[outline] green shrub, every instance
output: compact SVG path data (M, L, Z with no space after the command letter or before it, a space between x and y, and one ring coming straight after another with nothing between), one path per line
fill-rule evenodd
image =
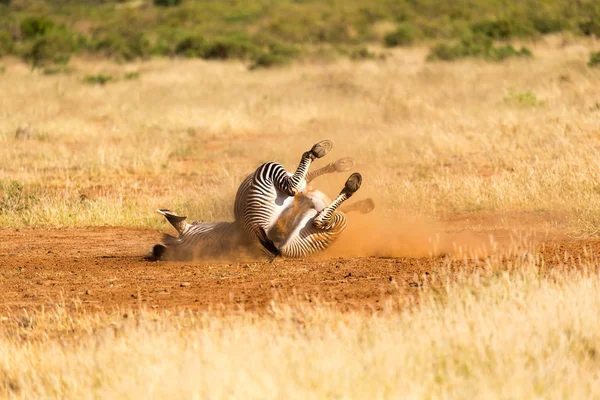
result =
M568 27L567 21L559 17L543 16L537 16L532 18L533 28L538 32L542 34L548 34L556 32L560 32Z
M24 40L34 39L45 35L54 29L55 23L51 20L45 17L39 16L32 16L22 19L20 26L21 34Z
M518 51L511 45L507 45L495 47L491 38L483 35L472 35L463 38L456 44L441 43L432 48L427 58L427 61L452 61L463 58L470 57L480 57L490 61L502 61L510 57L532 57L532 53L527 47L522 47Z
M546 101L539 100L536 95L536 94L530 91L521 92L517 92L513 90L510 90L508 95L504 98L504 102L511 105L524 106L531 106L529 107L535 106L544 105Z
M587 36L593 36L600 37L600 5L596 2L590 2L582 4L582 12L580 16L579 20L577 24L580 32Z
M4 65L0 65L0 74L4 74L6 71L6 67Z
M4 5L8 6L11 2L11 0L0 0L0 5Z
M129 72L124 75L124 79L127 80L134 80L139 79L140 75L140 73L136 71L132 72Z
M525 47L521 47L521 49L517 50L511 45L504 45L506 46L495 47L491 47L485 55L485 59L486 58L492 61L503 61L508 58L513 57L532 57L533 55L529 49Z
M7 183L0 183L0 189L2 192L2 197L0 197L0 214L7 213L12 213L21 211L27 208L31 200L33 200L33 196L25 196L23 186L17 181L11 181Z
M588 64L586 64L590 67L595 67L600 66L600 51L596 52L591 52L589 58Z
M373 59L377 58L377 54L374 54L376 53L370 51L366 46L359 46L361 47L353 48L349 53L349 57L350 59L355 61Z
M294 46L281 44L282 43L273 42L268 45L268 50L260 53L255 56L251 65L250 68L252 70L260 68L266 68L288 64L292 59L298 56L300 52L299 49Z
M479 35L477 36L471 36L463 38L456 44L441 43L432 48L427 58L428 61L434 61L438 60L443 61L452 61L463 58L473 56L480 56L489 52L493 45L492 40L486 36Z
M203 58L207 44L207 40L202 36L196 35L194 36L186 36L176 44L174 51L177 55L194 58L192 57Z
M22 53L23 57L31 63L32 67L37 67L50 64L67 65L72 54L84 46L85 40L80 36L76 35L69 31L63 28L59 28L50 31L42 36L38 36Z
M13 53L14 49L14 45L13 40L11 36L8 32L0 31L0 57L4 55L10 54Z
M504 19L495 19L493 20L486 20L482 21L472 24L471 29L474 35L484 36L493 39L499 39L504 40L508 39L514 35L512 24L508 20Z
M93 44L90 46L92 50L98 51L103 53L107 56L115 58L124 61L130 61L139 58L145 58L150 55L151 48L149 40L145 36L143 32L141 32L133 26L121 26L110 29L105 29L95 32L93 36Z
M264 54L264 50L245 34L237 33L211 39L210 40L198 35L185 37L177 43L175 50L175 54L189 57L194 57L208 59L256 59Z
M53 75L70 73L71 69L65 65L54 65L47 67L43 68L42 73L45 75Z
M154 6L165 7L170 7L177 6L181 4L182 0L153 0L153 2Z
M210 41L206 44L202 58L209 59L251 59L260 55L262 52L261 48L255 44L246 36L242 34L233 34Z
M86 75L84 78L84 83L95 85L95 84L102 85L102 86L109 82L114 81L114 78L110 75L96 74L98 75Z
M397 27L395 31L388 33L384 38L384 44L386 47L407 46L413 44L416 36L415 29L412 25L408 24L402 24Z

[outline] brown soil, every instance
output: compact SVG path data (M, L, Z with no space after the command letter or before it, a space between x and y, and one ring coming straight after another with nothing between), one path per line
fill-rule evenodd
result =
M112 310L177 308L196 309L231 309L264 310L272 300L296 296L302 299L332 303L342 309L381 309L392 295L396 302L416 297L423 278L436 273L442 265L450 266L449 270L485 267L483 262L452 261L452 256L385 258L381 257L312 259L306 260L277 260L273 263L259 262L153 262L144 260L145 252L160 239L160 231L103 227L102 228L62 229L0 230L0 313L26 309L49 308L59 304L72 308ZM600 240L578 241L554 238L538 245L549 266L559 266L565 259L565 252L571 257L592 257L600 251Z

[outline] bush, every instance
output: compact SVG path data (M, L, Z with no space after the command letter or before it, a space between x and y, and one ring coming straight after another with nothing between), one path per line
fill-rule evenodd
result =
M250 70L261 68L267 68L275 66L279 66L287 64L300 53L299 49L294 46L286 45L276 42L268 44L268 49L266 52L262 52L255 56L253 64L250 66Z
M140 73L136 71L132 72L129 72L124 75L124 79L127 80L134 80L139 79L140 75Z
M254 43L249 37L244 34L237 33L209 40L199 35L185 37L175 46L175 54L182 55L188 57L195 57L207 59L256 59L263 55L264 51L261 47Z
M407 24L401 24L396 30L385 35L384 40L384 45L387 47L408 46L414 43L416 35L415 32L415 28L411 25Z
M109 82L114 81L114 78L110 75L96 74L98 75L86 75L84 79L84 83L95 85L94 84L102 85L102 86Z
M55 28L55 23L51 20L47 18L39 16L31 16L33 17L28 17L22 20L20 25L21 35L24 40L34 39L45 35Z
M472 25L471 29L474 35L479 35L487 37L491 39L499 39L504 40L508 39L514 35L513 29L511 24L508 20L502 19L497 19L495 20L486 20L478 22Z
M151 48L150 43L143 33L138 30L134 27L117 27L112 29L106 29L102 31L94 33L94 42L91 46L91 50L99 51L110 57L125 61L130 61L139 58L146 58L150 53Z
M600 66L600 51L596 52L591 52L589 58L588 64L586 64L590 67L596 67Z
M8 6L11 2L11 0L0 0L0 5L4 5Z
M207 45L207 40L202 36L197 35L193 36L187 36L177 43L174 50L175 54L182 56L189 57L193 57L202 58L204 55L205 49Z
M75 35L63 28L55 29L41 36L36 38L30 46L24 50L23 57L31 63L32 67L37 67L53 63L53 64L66 65L73 53L78 51L86 42L81 36Z
M533 55L529 49L525 47L521 47L521 49L517 50L511 45L505 45L507 46L495 47L491 47L485 57L490 60L495 61L503 61L508 58L513 57L532 57Z
M250 59L259 56L262 52L260 47L251 42L247 36L243 35L232 35L216 39L207 43L202 58L209 59Z
M181 4L182 0L153 0L153 2L154 6L165 7L170 7L177 6Z
M377 54L371 52L368 48L364 46L360 46L360 47L352 49L349 53L349 58L354 61L365 60L373 59L377 58Z
M7 183L0 183L0 190L3 192L0 198L0 214L18 212L27 208L34 197L25 195L23 186L17 181L11 181Z
M14 46L13 41L11 35L7 32L0 31L0 57L4 55L11 54L14 50Z
M488 36L478 35L476 36L468 36L462 39L456 44L441 43L432 48L427 58L427 61L452 61L463 58L470 57L480 57L490 61L502 61L510 57L532 57L532 52L524 46L520 50L516 50L513 46L509 45L495 47L492 40Z
M583 5L583 12L581 17L577 24L580 32L587 36L593 36L600 37L600 7L597 2L591 2Z
M522 92L517 92L511 89L508 94L504 99L504 102L511 105L523 106L527 106L531 107L535 106L544 105L546 102L538 99L535 93L530 91Z
M533 17L532 20L533 26L536 31L542 34L548 34L561 31L568 27L567 22L563 19L559 18L555 18L548 16L542 17Z

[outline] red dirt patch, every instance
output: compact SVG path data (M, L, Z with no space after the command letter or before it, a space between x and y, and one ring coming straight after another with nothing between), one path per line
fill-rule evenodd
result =
M1 313L23 309L33 309L61 304L67 307L79 307L90 310L133 309L143 306L149 308L168 308L205 309L214 308L262 310L274 299L295 296L311 301L316 300L334 303L341 309L382 309L387 298L393 297L396 301L416 297L421 279L436 272L442 265L451 265L451 270L467 268L462 261L450 261L450 257L388 258L383 257L292 260L277 260L273 263L259 262L195 262L191 263L169 262L150 262L143 259L146 250L159 241L161 235L158 231L121 228L87 228L83 229L62 229L0 230L0 278L3 286L0 295ZM554 239L538 246L548 265L559 265L568 257L589 257L600 252L600 240L579 241ZM483 268L483 263L473 262L468 268Z

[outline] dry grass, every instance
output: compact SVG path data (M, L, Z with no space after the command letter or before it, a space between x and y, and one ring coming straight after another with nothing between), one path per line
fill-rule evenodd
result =
M537 58L494 64L472 61L449 64L425 64L425 49L417 48L396 53L386 61L306 65L271 71L248 71L238 64L158 60L140 64L121 66L98 61L75 61L75 71L68 75L47 76L35 74L19 63L6 61L6 72L0 76L0 181L18 180L35 197L23 211L0 214L0 226L57 226L90 225L164 226L153 210L164 205L199 219L230 219L233 195L241 178L264 160L278 160L292 169L302 151L319 139L330 138L337 144L333 157L353 155L366 180L361 196L371 195L386 213L434 216L444 218L471 213L542 213L550 227L559 225L581 233L595 233L600 219L599 112L598 88L600 73L584 64L593 42L561 42L560 38L549 38L533 47ZM102 73L122 77L134 69L141 78L94 86L82 82L84 75ZM322 183L331 195L338 190L344 178L336 176ZM19 127L29 127L19 138L14 137Z
M157 60L128 66L77 60L72 74L49 76L34 74L17 61L3 60L7 72L0 74L0 175L3 188L0 227L113 225L165 227L153 210L166 206L197 219L230 219L234 193L242 177L264 160L279 160L292 169L303 149L326 137L337 143L333 157L354 156L365 179L360 197L373 196L381 213L390 217L408 215L455 221L468 216L470 228L509 228L534 222L538 227L595 236L600 225L600 96L600 71L586 67L587 54L597 43L550 38L533 46L536 58L497 64L469 61L451 64L424 64L425 48L399 51L386 61L296 65L282 70L250 72L235 63ZM421 290L418 303L380 314L337 312L334 305L275 304L266 315L243 313L170 314L145 311L68 315L63 308L39 313L2 316L0 328L0 396L22 398L515 398L599 398L600 279L595 258L546 272L543 259L531 252L514 261L491 257L484 273L450 279L442 275ZM100 87L82 83L84 75L100 73L122 76L128 70L140 71L140 80L121 80ZM340 188L344 178L334 175L321 183L330 194ZM12 180L23 186L23 192L9 185Z
M274 304L266 315L239 313L172 314L147 312L98 314L72 316L60 308L47 312L5 317L0 326L0 395L21 398L314 398L595 398L600 396L598 365L600 350L600 280L596 264L579 264L579 272L544 273L541 259L530 256L514 262L512 272L492 259L486 272L460 278L458 284L447 284L436 290L429 289L429 285L444 282L444 273L422 289L419 304L399 312L384 312L379 314L341 313L328 306L302 303Z

